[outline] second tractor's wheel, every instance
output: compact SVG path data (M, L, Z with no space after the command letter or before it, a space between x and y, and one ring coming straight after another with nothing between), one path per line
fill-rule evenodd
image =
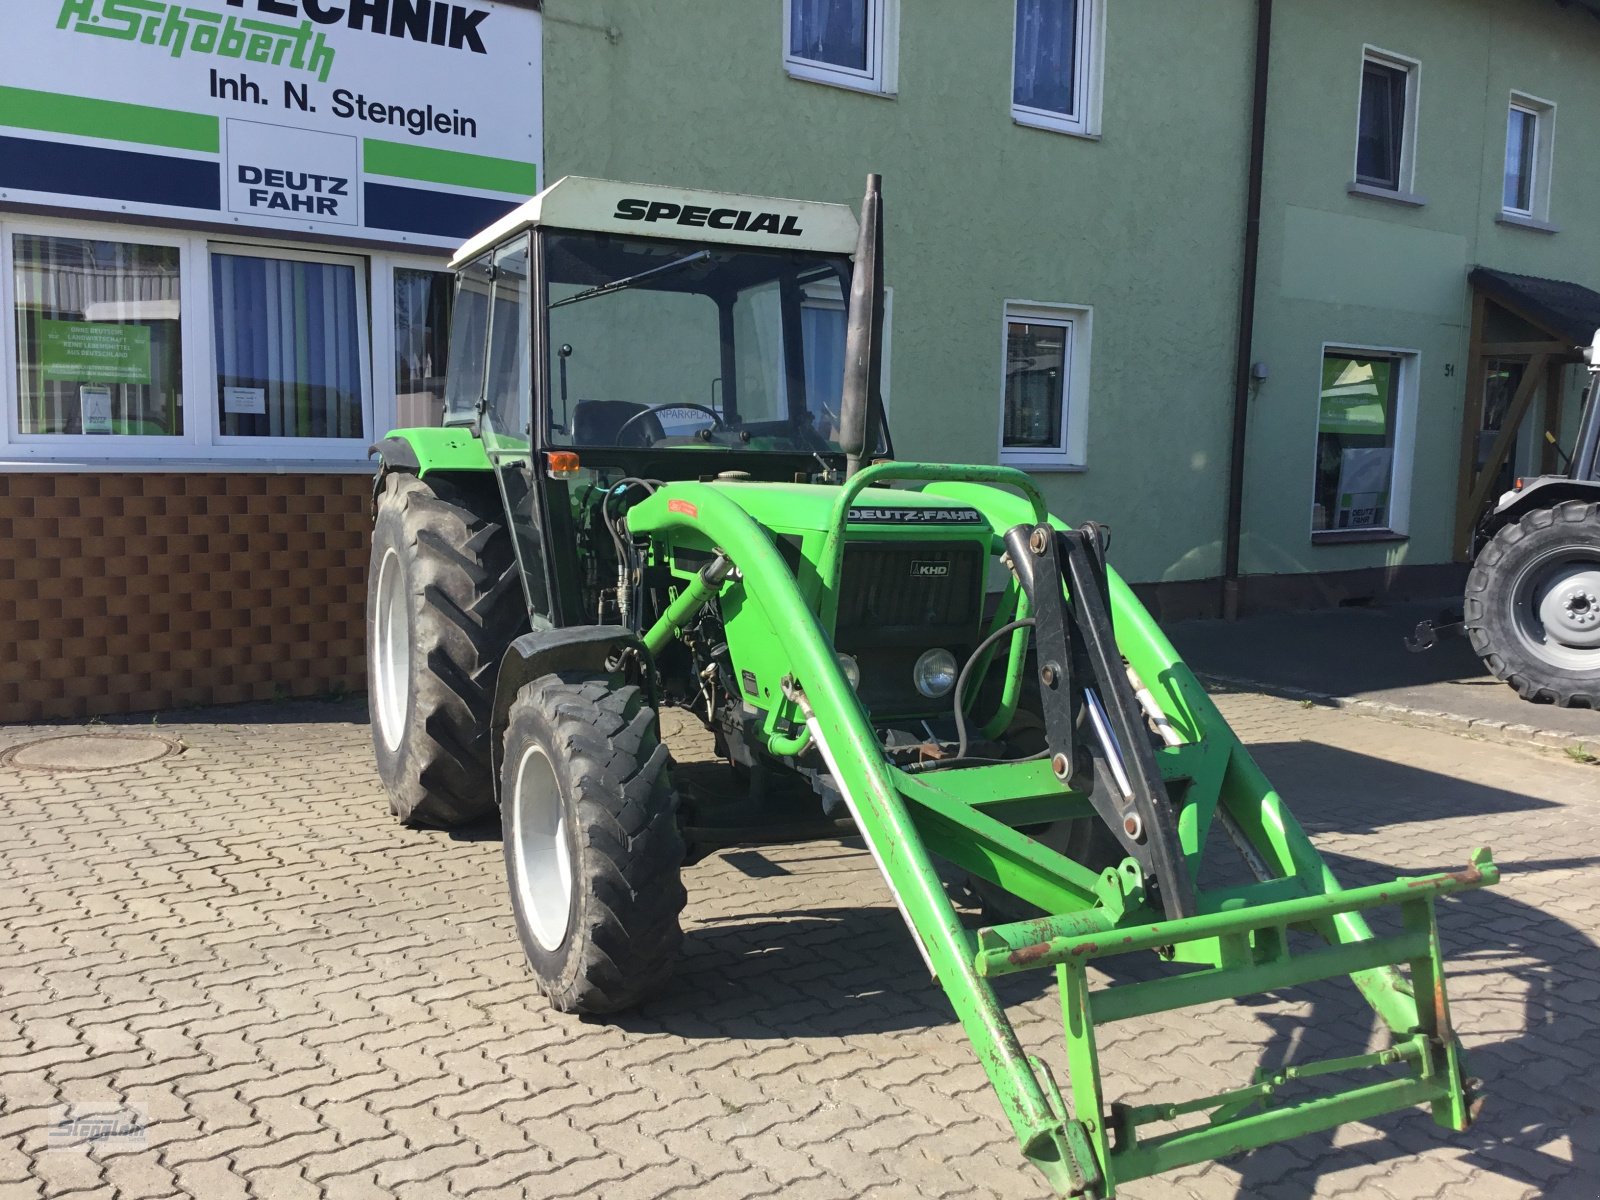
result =
M368 579L368 675L373 741L379 775L388 794L391 811L408 826L449 828L483 817L494 811L489 729L495 682L502 654L528 620L509 535L496 496L488 487L475 494L446 480L390 473L379 496Z
M614 1013L640 1003L667 984L682 940L678 917L686 901L680 875L685 855L665 746L660 741L657 715L638 687L604 674L564 671L524 685L512 706L503 742L501 801L504 852L512 905L520 939L539 985L560 1011Z
M1469 576L1464 603L1464 623L1473 647L1495 676L1513 686L1525 700L1600 710L1600 504L1571 499L1548 509L1535 510L1499 531L1480 552Z

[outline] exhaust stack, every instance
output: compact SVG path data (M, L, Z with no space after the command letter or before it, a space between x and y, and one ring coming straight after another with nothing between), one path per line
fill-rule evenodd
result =
M846 479L856 474L876 445L876 420L881 404L879 393L882 358L882 333L884 304L881 175L869 174L862 206L848 311L845 353L845 373L841 398L840 441L847 458Z

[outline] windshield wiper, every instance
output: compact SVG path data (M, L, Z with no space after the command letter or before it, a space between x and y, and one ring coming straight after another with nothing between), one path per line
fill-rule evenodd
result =
M593 287L549 304L547 308L552 309L629 288L639 282L711 258L711 252L706 248L654 268Z

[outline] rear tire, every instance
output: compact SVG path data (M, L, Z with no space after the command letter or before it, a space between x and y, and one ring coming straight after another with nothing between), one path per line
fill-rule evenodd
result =
M368 581L368 677L372 735L377 765L392 811L406 826L451 828L494 812L489 728L495 681L504 651L526 624L526 609L511 543L495 497L475 494L446 480L390 472L378 500Z
M603 674L563 671L524 685L511 708L503 746L501 805L505 861L517 931L538 984L558 1010L600 1014L628 1009L660 991L668 981L682 941L679 918L686 896L679 876L686 853L657 716L639 688Z
M1600 709L1600 504L1571 499L1548 509L1535 510L1500 530L1480 552L1469 575L1464 602L1464 623L1473 647L1493 674L1510 685L1526 700L1579 708Z

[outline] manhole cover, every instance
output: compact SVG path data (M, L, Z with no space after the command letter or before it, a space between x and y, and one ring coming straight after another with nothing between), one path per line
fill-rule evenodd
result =
M156 734L105 732L54 736L14 746L0 754L0 766L47 772L92 772L135 766L179 753L183 747L176 741Z

